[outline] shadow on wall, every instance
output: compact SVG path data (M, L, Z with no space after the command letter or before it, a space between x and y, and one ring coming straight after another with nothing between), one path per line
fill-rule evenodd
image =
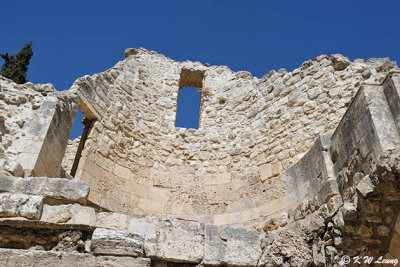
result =
M71 179L75 176L82 154L87 139L93 124L93 120L88 119L79 108L76 117L73 123L72 130L70 138L66 152L63 159L61 177L65 177Z

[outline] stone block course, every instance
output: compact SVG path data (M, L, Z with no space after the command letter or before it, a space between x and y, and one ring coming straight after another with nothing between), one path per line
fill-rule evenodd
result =
M89 193L89 186L81 182L70 181L70 180L63 178L32 177L26 178L20 178L2 175L0 175L0 191L7 192L16 192L33 195L40 195L51 198L72 201L82 203L86 202L86 199Z
M135 233L124 230L111 230L103 228L97 228L93 233L91 245L91 249L95 255L113 255L132 256L139 257L143 256L144 237Z
M30 219L38 219L40 218L43 202L43 196L31 196L23 194L18 194L0 193L0 217L24 217Z

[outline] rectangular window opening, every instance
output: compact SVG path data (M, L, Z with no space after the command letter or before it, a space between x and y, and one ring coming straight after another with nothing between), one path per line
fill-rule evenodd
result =
M180 76L179 85L179 90L177 102L177 108L175 124L176 127L189 128L198 129L200 126L201 104L202 106L203 94L202 96L203 86L204 70L197 70L182 68Z
M200 107L200 101L201 95L199 89L194 87L184 87L179 90L178 99L176 118L175 125L177 127L199 129Z

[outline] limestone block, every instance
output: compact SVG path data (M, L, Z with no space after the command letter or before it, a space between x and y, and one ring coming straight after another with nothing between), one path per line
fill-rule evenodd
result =
M69 221L72 218L71 205L67 205L53 206L45 204L44 206L43 204L43 210L41 220L46 222L57 223L65 223Z
M269 178L272 177L272 168L271 164L264 164L259 167L261 181L263 181L263 182Z
M94 226L96 221L96 216L95 212L93 208L89 207L82 206L78 204L59 205L55 206L46 204L43 206L43 210L41 220L43 221L56 223L80 224L85 225Z
M51 251L28 250L16 249L6 249L0 248L0 266L3 267L16 266L27 267L34 266L39 267L43 266L50 267L60 267L83 266L96 266L96 259L93 255L75 252L71 253Z
M140 235L133 232L121 230L113 230L101 228L97 228L93 233L91 245L91 249L95 255L110 255L133 256L138 257L143 256L143 248L144 238Z
M333 63L333 68L336 70L343 70L348 66L350 65L350 60L346 57L340 54L332 54L331 57L331 59Z
M183 262L199 263L202 260L204 252L204 225L200 223L196 222L173 219L168 221L160 221L160 222L153 231L147 233L144 247L146 256L150 257L154 257L165 260L171 260Z
M150 267L151 260L147 258L141 258L125 257L105 256L97 256L96 259L97 263L96 267Z
M362 195L365 197L366 197L368 193L373 192L375 186L373 185L371 180L369 177L369 175L365 176L361 180L356 187L357 191Z
M283 168L282 169L282 164L278 162L278 163L273 164L272 167L272 176L276 176L280 174L282 172Z
M97 214L96 223L96 227L99 227L113 229L119 229L124 230L127 228L128 220L128 216L124 214L113 213L107 212L101 212Z
M126 179L130 179L132 175L130 169L120 165L116 164L114 170L114 174L119 177Z
M156 234L156 230L158 229L160 221L161 220L156 217L143 217L139 218L135 217L131 217L129 220L128 225L128 231L131 231L139 234L145 237L150 236L148 237L155 236Z
M92 226L95 225L96 219L96 214L94 208L90 207L83 206L78 204L72 204L71 207L72 217L70 221L68 221L68 223L73 224L80 224Z
M24 217L30 219L39 219L43 203L43 197L39 196L30 196L23 194L14 194L4 193L0 195L0 217Z
M16 191L18 192L22 192L26 194L32 194L43 195L44 188L47 182L48 178L42 177L31 177L27 178L21 179L16 179L15 182Z
M205 242L204 249L205 253L203 262L204 264L217 265L225 264L229 266L257 266L257 262L261 255L261 241L256 231L242 228L219 227L211 225L205 225Z
M24 172L23 168L21 164L15 161L10 161L5 163L4 169L14 176L19 177L23 177L24 173Z
M8 176L1 174L0 175L0 192L14 192L15 187L14 182L15 177Z
M89 193L89 186L83 183L71 181L67 179L59 178L49 178L44 189L43 193L44 195L60 199L66 199L78 202L85 202L87 197Z
M231 179L230 173L216 173L214 174L206 174L201 176L201 177L203 181L204 185L220 185L228 183L232 180Z
M81 203L86 201L89 191L89 186L83 183L79 182L72 181L64 178L57 178L35 177L30 177L28 178L20 179L16 180L16 192L22 192L28 194L34 194L46 196L51 197L57 199L64 199Z
M149 190L148 195L149 199L155 200L166 203L169 199L170 193L170 189L157 187L150 187Z

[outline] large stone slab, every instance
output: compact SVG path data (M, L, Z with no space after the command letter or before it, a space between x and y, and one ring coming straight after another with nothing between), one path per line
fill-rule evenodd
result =
M147 258L141 258L125 257L105 256L98 256L97 258L96 256L97 263L97 267L150 267L151 260Z
M41 220L46 222L55 223L79 224L83 225L94 226L96 221L96 216L94 208L90 207L83 206L78 204L56 205L52 205L44 204L43 209Z
M216 265L243 266L257 266L258 261L261 256L261 241L256 231L242 228L219 227L211 225L206 225L205 231L204 264Z
M122 230L113 230L101 228L97 228L93 233L91 247L91 249L95 255L115 255L130 256L134 256L138 257L143 256L143 252L144 238L141 236L133 232Z
M15 187L14 182L15 177L8 176L1 174L0 175L0 192L14 192Z
M44 266L49 267L61 267L84 266L96 266L96 259L93 255L89 254L79 253L70 253L50 251L25 250L19 249L6 249L0 248L0 267L9 267L14 266L23 267L27 266L31 267L34 266L40 267Z
M62 199L81 203L85 203L90 190L89 186L81 182L77 182L62 178L31 177L27 178L19 178L14 180L16 192L21 192L26 194L30 194L41 195L57 199ZM7 179L0 176L0 181Z
M59 178L49 178L43 191L44 195L56 198L72 200L78 202L84 202L89 194L89 186L83 183L79 182L74 182L67 179Z
M43 203L43 197L39 196L30 196L23 194L14 194L4 193L0 195L0 217L24 217L30 219L39 219Z
M96 227L106 228L113 229L126 229L127 227L128 220L128 216L124 214L115 213L107 212L101 212L97 214L96 219Z
M203 259L204 251L204 224L197 222L180 220L176 219L170 219L172 220L161 221L152 229L146 232L145 253L147 257L162 259L167 261L184 262L199 263Z

